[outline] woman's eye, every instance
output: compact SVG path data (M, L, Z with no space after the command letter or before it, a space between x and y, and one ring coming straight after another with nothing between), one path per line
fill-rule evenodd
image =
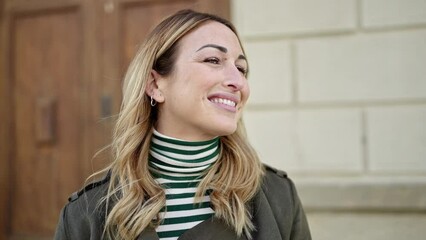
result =
M244 75L248 74L247 73L247 71L244 67L238 66L237 66L237 69Z
M210 58L208 58L203 61L205 62L215 64L219 64L220 62L220 60L218 58L214 57Z

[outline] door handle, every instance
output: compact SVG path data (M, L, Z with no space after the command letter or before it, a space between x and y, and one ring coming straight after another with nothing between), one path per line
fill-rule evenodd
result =
M52 143L55 141L56 137L56 98L52 97L38 97L36 101L35 114L35 122L36 138L37 142L42 143Z
M112 111L112 97L109 95L102 95L101 98L101 105L100 114L102 119L105 119L111 117Z

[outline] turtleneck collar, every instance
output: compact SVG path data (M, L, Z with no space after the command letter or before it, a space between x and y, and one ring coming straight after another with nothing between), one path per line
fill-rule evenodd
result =
M149 166L151 171L155 177L168 178L186 178L186 179L190 178L194 179L200 177L218 158L220 150L219 143L219 137L210 140L202 141L188 141L175 138L169 137L160 133L154 129L152 137L149 158Z

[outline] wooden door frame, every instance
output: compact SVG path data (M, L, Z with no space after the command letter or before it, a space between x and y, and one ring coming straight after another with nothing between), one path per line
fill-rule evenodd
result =
M199 11L212 13L217 14L222 17L227 19L230 20L231 14L231 0L195 0L195 5L194 5ZM152 2L153 0L116 0L112 2L114 2L121 7L122 6L128 4L141 4L145 2ZM157 2L155 3L162 2L171 2L175 0L155 0ZM181 0L184 1L186 0Z
M11 123L10 112L12 108L9 103L11 99L10 90L10 82L8 78L8 63L7 59L9 55L8 40L9 42L8 35L9 26L8 28L9 19L5 7L5 0L0 0L0 54L0 99L1 97L0 106L0 119L2 119L0 126L0 201L0 240L5 240L10 226L8 219L9 215L10 177L9 173L10 167L9 163L10 163L11 152L10 150L12 145L10 142L11 134Z

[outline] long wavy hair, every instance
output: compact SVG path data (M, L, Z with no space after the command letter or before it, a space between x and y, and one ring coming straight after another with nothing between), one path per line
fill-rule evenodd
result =
M158 213L165 205L166 196L163 189L154 179L150 173L148 166L148 158L153 128L157 119L157 108L151 107L149 99L145 92L152 69L165 76L172 72L177 53L178 43L180 39L193 29L208 21L215 21L223 24L233 31L238 37L235 27L228 21L214 15L187 10L182 10L162 21L146 38L130 65L124 79L122 104L115 127L111 146L113 153L113 161L104 171L110 171L110 179L107 193L99 204L105 206L105 219L104 237L110 239L135 239L148 226L156 227L161 221ZM208 171L200 183L195 196L198 202L207 190L211 191L210 197L215 213L215 217L222 219L240 236L244 233L251 239L250 232L254 229L247 203L253 198L260 186L263 172L263 168L255 152L247 141L243 123L241 118L234 134L220 137L221 152L217 161Z

